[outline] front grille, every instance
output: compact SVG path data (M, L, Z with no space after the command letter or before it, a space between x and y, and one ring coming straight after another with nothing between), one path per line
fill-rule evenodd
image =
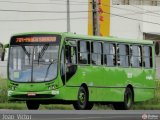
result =
M46 94L37 94L34 96L29 96L26 94L22 94L24 95L13 95L10 97L19 98L50 98L55 96L56 95Z

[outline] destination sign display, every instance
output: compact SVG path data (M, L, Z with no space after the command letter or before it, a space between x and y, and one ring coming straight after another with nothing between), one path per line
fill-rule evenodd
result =
M50 35L46 34L42 35L42 34L35 35L31 34L33 35L28 35L14 36L11 38L11 45L27 44L38 44L36 43L40 44L43 43L41 44L48 43L59 43L61 38L61 36L59 35Z
M25 38L21 37L17 37L19 38L16 38L16 43L30 42L56 42L56 37L23 37Z

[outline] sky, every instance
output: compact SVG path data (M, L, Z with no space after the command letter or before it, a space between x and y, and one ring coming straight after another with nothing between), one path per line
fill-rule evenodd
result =
M10 37L16 33L29 32L66 32L67 30L66 15L67 17L66 10L66 0L13 0L6 0L4 1L0 0L0 42L3 43L8 43L10 39ZM71 15L70 13L71 23L71 32L79 34L88 34L88 6L87 2L88 0L77 0L70 0L70 7ZM79 12L74 12L77 11Z

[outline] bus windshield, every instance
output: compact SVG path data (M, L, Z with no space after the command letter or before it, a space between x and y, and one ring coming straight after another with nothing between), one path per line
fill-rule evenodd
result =
M14 81L19 82L40 82L49 81L55 79L57 76L57 69L59 44L49 43L45 42L44 44L40 43L42 44L35 43L37 44L25 44L11 45L10 49L9 60L9 78Z

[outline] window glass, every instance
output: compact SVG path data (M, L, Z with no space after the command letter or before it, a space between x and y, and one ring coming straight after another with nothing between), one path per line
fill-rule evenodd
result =
M104 53L104 64L106 64L108 66L115 66L116 64L116 54L115 56L116 50L116 45L113 43L106 43L108 42L104 43L103 51Z
M149 46L144 46L143 49L143 63L145 68L149 68L152 67L152 48Z
M121 44L117 45L117 63L119 66L128 67L129 65L129 46L124 44Z
M133 45L130 47L131 56L130 59L131 66L134 67L141 67L142 65L142 53L141 46Z
M9 76L11 80L18 82L40 82L49 81L55 79L57 76L58 71L57 73L58 51L59 47L58 45L40 44L37 44L33 45L27 45L21 46L15 45L17 46L11 46L10 51L9 66ZM32 78L33 75L33 80Z
M80 47L78 48L80 48L80 52L88 52L87 49L87 43L84 41L80 41L79 43Z
M103 64L102 57L102 43L98 42L93 42L92 45L92 64L96 65L100 65Z
M107 65L107 55L109 55L109 43L105 43L103 44L103 48L104 60L104 64Z
M77 62L77 51L76 46L67 46L65 47L66 53L66 63L76 64Z
M79 64L90 64L90 43L87 41L78 41L78 60Z

